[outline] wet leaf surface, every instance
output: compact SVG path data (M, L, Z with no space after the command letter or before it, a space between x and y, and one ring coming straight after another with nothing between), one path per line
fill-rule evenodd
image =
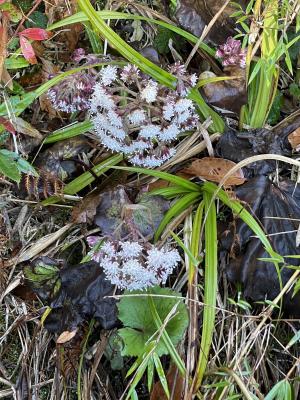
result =
M128 194L123 186L118 186L116 189L100 194L100 202L96 212L95 221L96 225L100 227L103 235L112 236L116 238L123 238L133 232L137 232L150 240L153 236L158 226L169 206L169 202L158 196L151 196L145 193L139 196L133 201L129 198Z
M200 37L204 28L211 20L224 4L224 1L220 0L178 0L177 5L176 18L182 27L194 34L196 36ZM234 20L228 17L236 10L232 5L228 5L222 14L212 28L208 36L209 40L216 44L223 43L228 36L234 36L236 33L234 29L235 27ZM244 6L248 2L241 0L236 2L242 6Z
M203 93L207 101L212 105L218 107L222 109L227 110L234 112L238 114L242 106L247 103L247 95L245 79L245 69L240 68L236 67L227 67L224 71L226 72L225 76L236 76L239 78L233 79L229 79L222 81L210 83L203 86ZM209 71L202 73L199 77L199 79L213 78L216 75Z
M76 161L79 154L86 152L91 148L84 137L79 137L73 138L58 142L53 145L49 148L42 152L39 156L36 161L36 166L40 168L44 171L52 174L63 181L70 178L75 175L81 167L80 161Z
M52 311L47 317L44 325L50 332L62 333L66 331L72 332L83 322L92 318L96 319L104 329L111 329L117 325L117 316L116 303L115 299L103 297L113 295L114 286L106 280L103 272L98 263L92 261L76 265L65 265L59 270L57 261L50 259L47 257L43 257L34 261L32 264L25 267L24 272L27 281L33 290L45 303L51 307Z
M272 130L270 129L257 129L245 132L239 132L229 129L221 136L216 148L217 156L231 160L237 163L249 157L260 154L277 154L287 156L291 156L291 146L288 140L288 136L296 129L300 126L300 117L297 116L287 124L280 124ZM264 175L273 172L276 167L276 161L266 161L255 162L243 169L246 177L251 177L257 175Z
M261 222L274 250L283 256L300 254L300 249L296 245L296 238L300 216L300 188L293 182L287 180L280 182L279 186L275 185L266 176L260 176L252 179L236 189L236 196L244 202L246 208ZM266 300L273 300L279 292L279 281L274 264L270 262L260 261L259 258L269 258L259 239L254 237L252 231L238 218L232 225L230 229L224 232L221 237L221 249L226 250L231 256L230 262L226 267L226 272L230 281L235 283L241 282L244 288L243 292L245 296L253 301ZM291 292L285 296L285 310L290 314L298 318L300 314L300 294L291 299ZM294 272L290 269L284 266L281 271L283 286ZM288 259L288 262L294 265L299 265L299 259Z

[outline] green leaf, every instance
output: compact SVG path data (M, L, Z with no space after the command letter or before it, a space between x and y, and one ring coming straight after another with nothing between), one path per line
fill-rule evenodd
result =
M7 69L15 69L24 68L30 65L27 60L23 57L18 57L16 58L12 57L10 58L6 58L4 64Z
M140 356L145 352L147 341L152 340L157 331L155 323L152 315L149 311L148 296L144 291L131 291L124 294L136 296L122 297L118 304L119 318L125 327L118 331L119 335L123 338L124 344L122 355L127 356ZM183 303L182 299L178 299L179 293L166 288L155 287L151 289L151 294L157 295L152 297L154 303L162 323L174 306L178 303L177 310L177 314L170 319L166 326L166 330L173 344L176 345L182 338L188 324L188 316L185 304ZM160 340L155 350L158 356L168 354L168 350L162 340Z
M14 22L15 23L19 22L22 18L22 12L13 4L9 2L5 2L1 4L0 5L0 11L4 11L8 13L10 21Z
M289 382L285 379L280 381L279 381L265 397L265 400L292 400L292 388Z
M296 332L296 333L288 343L286 347L286 350L293 346L296 343L300 341L300 330Z
M21 176L18 166L15 160L11 157L4 153L4 150L0 150L0 173L18 183L20 182Z
M157 241L167 225L171 222L172 219L178 216L192 205L197 202L200 198L200 194L196 192L192 192L183 196L183 197L176 201L174 205L169 209L160 223L155 234L154 240Z
M197 375L195 388L196 390L200 387L206 368L209 357L213 334L215 327L216 304L218 285L217 286L218 272L217 268L218 264L217 237L217 233L216 210L214 202L211 205L212 195L208 193L204 193L204 204L207 217L205 225L205 263L204 276L205 280L204 289L204 304L202 328L200 348L200 352L197 366L196 375Z
M76 122L73 124L60 129L53 132L46 138L44 142L45 144L52 143L63 140L71 138L82 134L87 132L92 129L93 129L93 125L92 121L86 120L82 122Z
M153 356L156 370L160 380L162 386L168 399L169 399L170 395L169 391L166 377L159 357L154 351Z

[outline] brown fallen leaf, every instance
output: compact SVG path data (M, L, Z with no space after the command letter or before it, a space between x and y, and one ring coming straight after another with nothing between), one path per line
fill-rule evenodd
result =
M59 344L63 344L69 341L74 338L77 332L77 329L73 330L75 331L65 331L61 333L57 339L56 343Z
M14 120L14 126L17 132L21 133L28 136L41 140L44 138L43 137L39 131L30 124L30 123L19 117L15 117Z
M237 164L232 161L225 159L213 157L205 157L198 160L193 161L189 168L185 168L180 171L191 176L197 176L206 180L215 182L220 183L223 178L228 171ZM237 171L231 176L227 180L225 185L239 185L243 184L246 180L243 173L241 169Z
M288 140L293 149L294 149L298 150L300 147L300 127L298 128L290 134L288 136Z

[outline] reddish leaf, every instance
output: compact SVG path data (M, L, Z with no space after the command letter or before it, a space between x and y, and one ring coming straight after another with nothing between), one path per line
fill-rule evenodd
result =
M25 37L21 36L20 36L20 44L22 52L22 53L27 61L32 64L37 64L37 60L35 55L34 50L32 46L28 40Z
M16 132L14 127L10 121L2 117L0 117L0 124L2 124L7 131L13 134L17 133Z
M45 29L39 28L28 28L19 33L20 38L21 37L25 37L28 39L35 40L39 40L39 41L48 39L51 36L49 32L48 33Z

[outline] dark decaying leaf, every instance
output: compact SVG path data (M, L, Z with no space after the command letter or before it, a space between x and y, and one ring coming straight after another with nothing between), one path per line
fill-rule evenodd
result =
M205 98L211 105L227 110L237 113L239 113L242 106L247 103L247 98L245 69L237 66L229 66L224 69L225 76L238 77L234 79L229 79L221 81L209 83L203 86L202 90ZM206 71L199 76L200 81L202 79L213 78L217 75L209 71Z
M100 202L96 214L94 222L100 227L103 235L113 236L118 239L126 236L134 231L137 231L149 239L153 237L156 230L165 213L169 207L169 202L165 200L160 196L150 196L146 194L137 197L134 202L130 199L124 187L119 185L116 189L102 193L100 196Z
M44 171L48 172L56 176L63 181L76 175L77 170L82 167L79 161L77 163L76 158L80 153L87 152L90 148L89 144L85 138L79 136L73 138L58 142L40 154L36 161L36 166L40 168Z
M196 36L200 37L204 28L213 18L224 4L224 0L178 0L177 3L176 18L182 27L194 34ZM229 4L214 25L209 33L208 38L211 41L216 44L220 44L226 41L226 37L233 36L236 34L235 27L235 22L234 18L230 18L230 16L236 9L230 4ZM243 8L248 3L244 0L237 1Z
M25 267L24 272L26 279L33 290L52 310L45 322L45 326L49 331L60 333L67 331L71 332L75 330L83 321L95 318L105 330L116 326L117 322L116 301L111 298L103 298L113 294L114 287L110 282L106 280L103 272L98 263L92 261L76 265L65 265L59 270L57 261L42 256L31 264Z
M282 256L300 254L300 249L296 245L296 238L300 216L300 188L295 186L295 182L284 180L277 186L264 176L259 176L236 188L236 196L244 202L246 208L256 216L263 226L267 234L274 250ZM244 295L248 298L255 301L267 299L273 300L279 292L279 282L274 263L257 260L261 258L269 258L259 239L254 237L252 231L238 218L229 230L225 231L221 237L221 248L231 255L231 259L225 270L231 282L242 282L244 289ZM285 296L285 310L290 314L298 318L300 314L300 293L291 299L291 292ZM294 272L283 266L281 271L283 286ZM287 261L294 265L299 265L299 259L288 259Z
M217 154L219 156L233 161L237 163L249 157L260 154L277 154L287 156L291 156L291 146L288 140L288 136L300 126L300 116L296 116L286 124L280 124L273 129L257 129L245 132L239 132L229 129L221 136L216 148ZM245 177L251 177L255 175L264 175L274 171L276 167L276 161L269 160L253 163L244 168Z

